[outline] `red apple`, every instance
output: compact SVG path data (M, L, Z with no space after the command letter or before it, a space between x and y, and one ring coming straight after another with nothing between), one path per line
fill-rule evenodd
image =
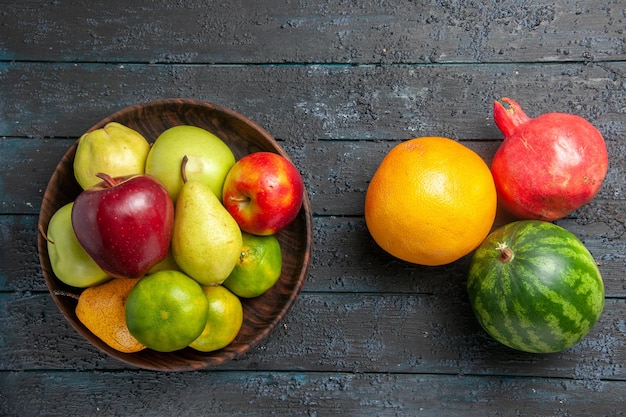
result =
M296 167L286 158L278 154L267 152L255 152L240 159L230 170L225 179L222 198L223 204L228 211L237 222L242 230L257 235L269 235L274 234L292 222L297 215L301 207L304 193L304 186L302 178Z
M173 228L174 206L167 190L159 181L149 175L134 175L112 178L105 174L98 174L104 181L82 192L75 200L71 216L72 225L79 243L100 267L112 276L120 278L137 278L143 276L148 270L167 256Z

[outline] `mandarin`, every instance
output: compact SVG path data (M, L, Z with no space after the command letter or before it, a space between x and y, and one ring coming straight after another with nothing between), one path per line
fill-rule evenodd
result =
M170 352L185 348L199 336L205 328L209 306L208 300L200 284L190 277L183 273L175 270L163 270L144 276L131 290L126 300L126 324L131 334L141 343L147 347L160 352Z
M372 178L367 191L365 201L365 219L369 232L380 247L395 257L415 264L435 266L451 263L470 253L486 238L495 220L497 200L494 181L488 166L477 153L452 139L440 137L422 137L405 141L394 147L383 159Z
M237 296L224 286L220 285L213 285L211 286L202 286L209 303L205 328L198 338L193 341L189 346L199 351L205 352L209 352L224 348L230 344L237 336L243 324L244 315L242 302Z

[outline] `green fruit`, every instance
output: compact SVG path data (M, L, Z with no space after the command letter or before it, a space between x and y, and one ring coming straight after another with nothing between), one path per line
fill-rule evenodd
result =
M226 210L212 191L205 184L195 181L190 181L185 183L181 190L176 203L174 225L171 243L171 249L174 260L181 270L203 285L221 284L230 274L238 260L242 245L242 233L237 223Z
M156 264L151 268L149 269L148 274L151 274L163 270L174 270L182 272L176 263L173 257L172 250L171 252L171 248L164 259Z
M237 264L223 285L240 297L249 298L260 296L272 287L277 282L281 275L282 257L280 245L277 239L274 235L264 236L258 236L243 232L243 244Z
M599 318L604 306L604 286L599 270L592 256L580 240L570 232L552 223L533 220L525 220L508 224L491 233L475 252L471 261L467 285L470 302L478 320L487 333L503 344L522 351L538 353L557 352L572 346L585 337Z
M195 281L183 273L176 271L160 271L141 278L128 295L125 309L126 323L131 334L141 343L149 348L161 352L169 352L185 348L201 334L206 324L208 308L208 301L200 285Z
M87 189L103 180L95 175L99 173L104 173L112 177L140 174L144 173L145 163L150 147L146 139L136 131L116 122L110 122L100 129L84 134L79 140L76 151L73 165L75 178L83 189Z
M209 303L206 326L201 335L194 341L189 346L199 351L208 352L217 350L227 346L233 341L241 329L243 322L243 307L239 298L223 286L218 285L216 286L202 286Z
M74 202L71 202L62 207L54 213L50 220L46 234L48 252L52 269L57 278L64 283L71 286L81 288L90 287L104 282L112 278L102 270L80 245L73 230L71 220L71 213Z
M183 185L183 179L181 173L181 166L184 155L188 158L185 169L187 181L198 181L209 187L213 193L221 199L223 183L228 172L235 162L235 157L230 149L221 139L204 129L193 126L182 125L168 128L155 141L146 159L145 173L154 176L164 184L175 202Z

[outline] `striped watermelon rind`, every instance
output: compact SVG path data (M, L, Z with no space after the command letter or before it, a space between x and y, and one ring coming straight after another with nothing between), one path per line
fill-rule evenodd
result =
M536 353L558 352L574 345L585 337L600 317L604 306L604 286L597 264L583 243L574 234L559 226L549 222L534 220L523 220L507 224L492 232L475 251L470 264L467 286L470 303L479 322L487 333L502 344L521 351ZM513 255L507 263L501 260L507 255Z

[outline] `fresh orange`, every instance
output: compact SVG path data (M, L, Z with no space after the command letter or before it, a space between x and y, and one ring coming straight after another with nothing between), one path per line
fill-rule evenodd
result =
M161 352L169 352L185 348L199 336L205 328L209 304L201 286L194 280L181 272L173 270L163 270L144 276L131 290L126 301L126 320L129 331L138 341L149 348Z
M448 264L468 254L482 242L489 232L495 219L497 199L494 181L488 166L474 151L451 139L439 137L422 137L403 142L396 146L385 156L370 182L365 199L365 220L370 233L378 245L393 256L412 263L432 266Z

